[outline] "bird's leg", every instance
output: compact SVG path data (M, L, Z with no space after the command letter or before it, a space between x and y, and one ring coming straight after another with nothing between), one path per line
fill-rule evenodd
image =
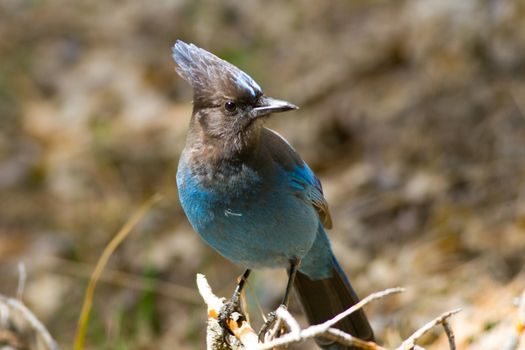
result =
M238 312L242 314L240 306L241 297L241 293L248 278L250 274L251 270L247 269L241 277L236 287L230 300L223 305L225 306L222 307L218 317L218 321L221 326L225 331L224 335L226 336L227 333L230 332L226 322L229 320L233 312Z
M299 267L300 259L295 259L290 261L289 276L286 289L283 298L279 307L283 307L287 308L288 306L290 293L294 282L297 271ZM261 328L258 334L259 340L262 343L266 334L274 324L277 319L277 315L275 311L273 311L268 314L267 319Z

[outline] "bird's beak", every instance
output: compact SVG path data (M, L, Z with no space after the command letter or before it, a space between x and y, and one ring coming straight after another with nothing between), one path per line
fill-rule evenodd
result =
M266 96L262 96L259 100L257 107L253 108L252 111L253 118L257 118L263 116L268 115L272 113L276 113L283 112L291 110L298 109L299 107L286 101L274 99Z

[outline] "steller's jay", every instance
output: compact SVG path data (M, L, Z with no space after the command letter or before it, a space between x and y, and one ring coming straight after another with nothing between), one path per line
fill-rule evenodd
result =
M180 157L177 175L177 183L181 204L191 224L204 241L229 260L247 268L229 304L221 312L222 322L238 306L240 292L252 268L289 268L289 282L282 302L285 306L293 283L310 323L318 324L344 311L359 300L334 256L325 230L333 226L320 181L287 141L277 133L263 126L263 122L270 114L297 109L295 105L266 96L259 85L243 71L205 50L178 40L173 48L173 57L178 66L177 73L193 87L193 110L185 148ZM373 332L363 311L359 311L338 323L337 328L364 340L374 340ZM317 339L318 344L326 349L348 349L333 342Z

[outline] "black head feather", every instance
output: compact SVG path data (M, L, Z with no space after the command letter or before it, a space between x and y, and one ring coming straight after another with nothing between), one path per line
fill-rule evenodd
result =
M172 50L173 58L178 65L177 72L184 79L192 86L194 94L194 103L203 106L214 104L225 99L244 100L255 100L263 94L259 85L247 74L228 62L219 58L211 53L192 44L188 44L178 39Z

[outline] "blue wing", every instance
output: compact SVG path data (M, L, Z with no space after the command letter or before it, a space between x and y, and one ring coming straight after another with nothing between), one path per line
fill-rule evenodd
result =
M324 227L328 229L332 228L332 221L327 202L323 195L322 186L320 182L308 165L304 162L293 148L284 138L274 131L269 129L264 128L261 134L261 143L265 145L270 152L272 159L280 166L286 170L291 177L291 188L307 198L316 210Z

